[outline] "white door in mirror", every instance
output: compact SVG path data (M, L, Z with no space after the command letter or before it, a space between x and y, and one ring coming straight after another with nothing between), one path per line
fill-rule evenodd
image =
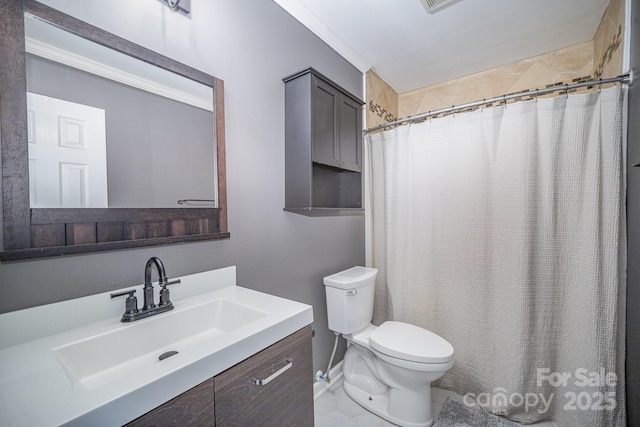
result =
M108 199L106 154L105 110L32 93L27 93L28 115L30 201L32 208L77 208L81 207L108 208Z

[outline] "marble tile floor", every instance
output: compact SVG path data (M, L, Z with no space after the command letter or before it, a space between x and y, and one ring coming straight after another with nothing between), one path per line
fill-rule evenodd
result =
M367 411L346 395L342 386L344 380L341 378L334 383L326 392L315 401L315 427L395 427L395 425L390 423L379 417ZM435 421L448 395L455 400L462 401L463 397L453 392L437 388L432 388L433 414ZM540 422L532 425L536 427L557 427L553 422Z

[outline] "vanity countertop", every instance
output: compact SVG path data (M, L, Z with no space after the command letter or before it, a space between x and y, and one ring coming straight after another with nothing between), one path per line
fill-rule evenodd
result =
M223 269L181 277L182 283L171 288L175 310L131 323L120 323L124 300L110 300L110 292L0 315L0 412L3 426L123 425L313 322L312 306L244 288L235 284L235 266ZM79 382L63 362L60 349L95 338L121 332L136 325L144 329L163 316L166 323L195 308L210 304L212 308L218 300L230 307L244 307L254 313L260 313L256 320L247 320L240 326L215 336L200 332L197 339L171 344L179 353L161 361L154 355L151 362L144 362L139 368L108 372L97 381ZM165 349L158 349L158 354L165 353Z

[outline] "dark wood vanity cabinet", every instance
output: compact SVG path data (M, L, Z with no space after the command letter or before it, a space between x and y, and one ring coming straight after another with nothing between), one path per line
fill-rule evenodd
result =
M285 210L301 213L308 211L327 209L362 209L361 183L362 157L362 108L363 102L311 68L282 79L285 83Z
M129 423L127 427L158 426L313 426L314 420L312 374L311 325L309 325L256 354L171 400ZM264 385L256 384L261 379Z

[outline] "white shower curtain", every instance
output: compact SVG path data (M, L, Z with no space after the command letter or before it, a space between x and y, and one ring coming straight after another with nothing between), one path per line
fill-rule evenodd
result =
M368 136L371 178L373 264L378 270L374 324L394 319L419 325L447 339L455 348L455 365L437 384L465 396L465 404L475 402L487 410L524 423L551 418L560 426L623 426L625 422L624 379L624 309L626 254L623 182L622 117L623 89L615 87L596 92L527 101L453 115Z

